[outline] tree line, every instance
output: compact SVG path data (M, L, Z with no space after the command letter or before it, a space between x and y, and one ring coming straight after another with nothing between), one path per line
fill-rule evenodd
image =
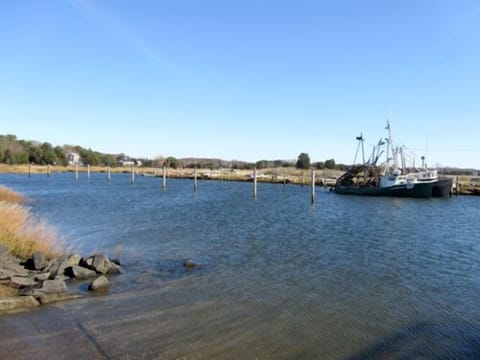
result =
M63 166L68 165L67 153L75 153L79 155L79 162L84 165L99 166L116 166L121 159L130 159L124 154L106 154L76 145L54 146L48 142L30 141L18 139L15 135L0 135L0 163L15 165L20 164L54 165ZM285 167L295 167L299 169L330 169L345 170L347 166L340 164L336 164L334 159L329 159L323 162L317 162L311 163L309 155L305 153L299 153L297 161L277 160L262 160L255 162L249 162L236 160L228 161L220 159L188 158L178 159L172 156L164 157L160 156L153 159L141 159L142 166L149 167L194 168L204 168L215 169L226 168L244 170Z
M20 164L55 165L64 166L68 165L67 153L72 152L79 154L81 163L96 166L114 166L116 163L116 156L109 154L105 154L87 149L85 149L80 146L65 145L63 146L53 146L47 142L30 141L18 139L15 135L0 135L0 163L15 165Z

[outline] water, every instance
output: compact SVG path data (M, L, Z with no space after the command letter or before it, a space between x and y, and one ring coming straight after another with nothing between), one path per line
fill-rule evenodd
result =
M317 194L317 203L312 207L308 187L259 184L257 200L252 199L252 183L199 181L199 190L194 194L192 181L169 179L167 189L163 190L159 178L138 177L133 187L127 174L113 176L113 184L107 184L105 174L93 174L89 182L83 177L76 183L73 174L54 174L49 180L43 175L0 175L0 182L30 197L32 210L58 228L60 233L68 236L69 246L84 255L100 251L121 259L125 273L114 278L110 296L117 296L125 311L115 316L132 316L131 294L143 294L140 311L157 321L151 325L158 337L143 335L140 345L147 356L161 354L167 357L288 358L475 358L480 356L480 260L480 209L477 198L463 197L448 199L407 199L343 196L323 191ZM193 258L200 266L189 272L182 267L183 260ZM98 342L115 355L119 345L110 348L108 340L100 338ZM100 312L102 304L93 306Z

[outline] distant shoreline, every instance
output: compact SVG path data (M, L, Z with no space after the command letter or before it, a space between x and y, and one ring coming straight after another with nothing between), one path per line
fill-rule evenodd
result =
M166 174L167 178L172 178L193 179L196 171L198 180L238 181L243 182L253 181L253 170L235 169L213 169L201 168L197 169L187 168L166 168ZM263 183L291 184L304 185L311 184L311 174L312 170L306 169L299 169L292 167L278 167L276 168L269 168L257 169L257 181ZM56 173L71 173L75 174L77 172L83 176L89 171L87 166L73 166L23 165L14 165L0 164L0 173L21 174L43 174L47 176L50 171L51 176ZM93 166L89 168L91 174L105 174L106 178L109 170L112 175L117 174L131 174L133 168L135 172L136 176L148 176L163 177L163 168L143 167L125 167L118 166L109 168L105 166ZM459 195L480 195L480 177L468 175L447 175L456 181L458 176L459 188ZM320 186L334 186L336 178L344 173L343 171L331 169L315 169L316 178L315 183Z
M187 168L176 169L172 168L166 168L166 174L168 178L194 178L195 170L199 180L251 181L253 178L253 170L227 169L213 169L201 168L197 169ZM311 183L311 170L304 170L291 167L281 167L277 168L257 169L257 182L263 182L278 183L307 184ZM0 173L6 173L29 174L43 174L47 176L50 170L50 174L61 173L78 173L83 175L88 172L88 166L57 166L37 165L12 165L0 164ZM341 175L344 171L325 169L320 170L315 170L317 185L323 185L327 181L329 185L333 185L335 178ZM112 174L130 174L132 171L132 167L120 167L93 166L89 168L91 174L98 173L108 174L109 169ZM143 167L133 167L134 172L138 176L150 176L163 177L163 168Z

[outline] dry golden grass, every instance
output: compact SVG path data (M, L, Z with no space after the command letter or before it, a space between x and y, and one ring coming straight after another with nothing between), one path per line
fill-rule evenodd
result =
M0 244L7 246L11 254L24 259L32 256L34 252L41 251L45 256L50 257L57 256L62 252L64 240L58 237L54 228L45 224L45 222L37 220L28 208L19 204L13 204L4 201L0 203Z
M5 187L0 185L0 201L3 201L13 203L24 203L26 199L25 198L25 197L18 193Z

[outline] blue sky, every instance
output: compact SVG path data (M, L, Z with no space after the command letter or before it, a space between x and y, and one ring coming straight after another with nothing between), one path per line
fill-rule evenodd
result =
M480 168L480 1L406 0L338 0L334 1L206 0L98 1L80 0L22 1L0 0L0 134L16 134L19 138L47 141L55 145L74 144L109 153L123 152L138 157L174 156L179 157L216 157L228 160L296 159L299 153L306 152L314 162L334 158L337 162L352 163L356 148L355 137L364 132L367 149L385 134L385 118L390 119L395 139L420 156L426 154L429 165L437 165Z

